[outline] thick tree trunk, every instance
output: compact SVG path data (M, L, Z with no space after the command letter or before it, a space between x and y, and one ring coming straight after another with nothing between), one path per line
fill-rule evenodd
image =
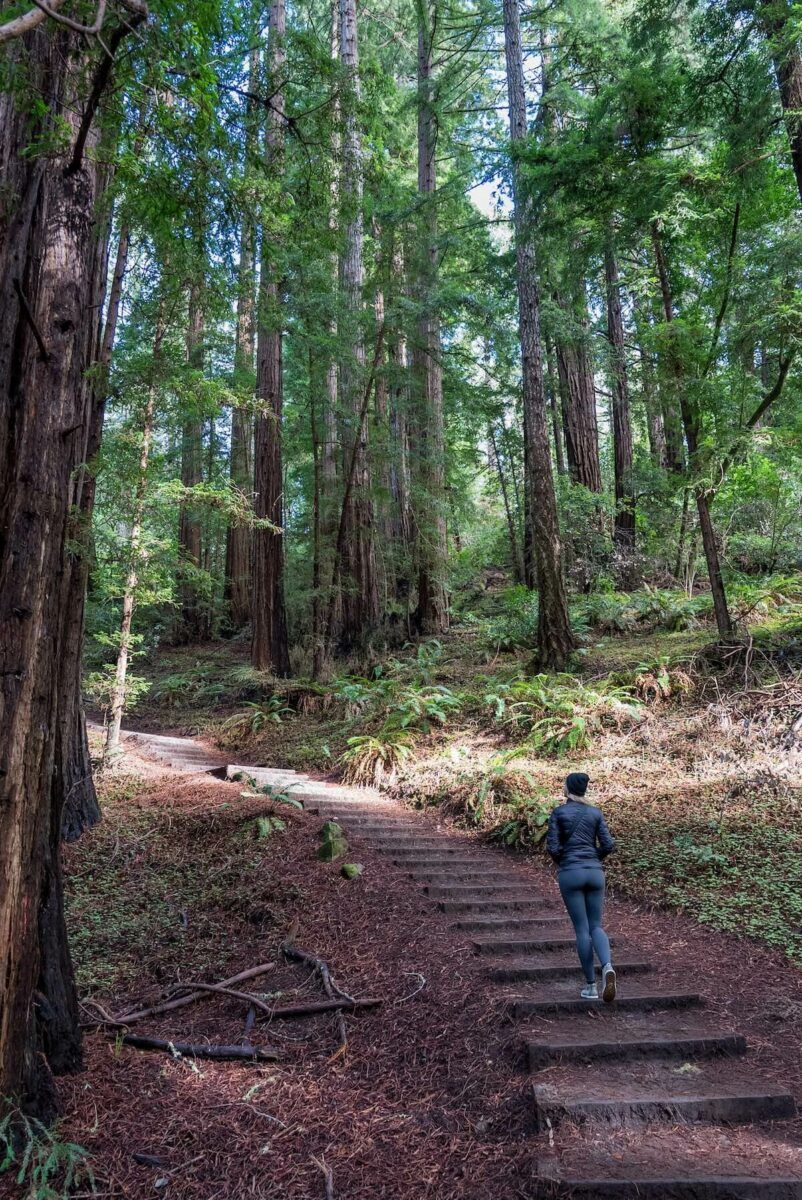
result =
M598 444L598 433L594 377L586 339L587 309L584 293L580 292L572 305L558 295L554 298L559 306L570 315L577 328L576 335L571 337L562 336L556 340L557 361L562 401L567 460L572 479L594 492L602 492L602 483Z
M179 519L178 539L182 573L180 588L180 616L175 635L176 642L190 644L202 640L206 631L203 608L194 573L201 568L202 549L201 540L201 525L196 502L190 498L182 501ZM181 483L186 488L193 488L202 482L202 426L200 416L192 413L185 421L182 428L181 447ZM195 281L190 288L186 348L188 365L200 374L204 367L204 339L205 327L203 301L204 284Z
M272 528L256 528L253 537L252 663L258 669L286 677L290 669L284 590L282 425L283 413L283 376L281 290L277 240L265 229L263 241L258 343L257 386L260 405L255 434L255 472L256 516L272 523ZM284 0L273 0L270 7L269 28L270 85L272 101L267 120L265 160L268 178L282 179L284 169L284 98L286 10Z
M340 362L339 381L343 427L343 464L349 464L356 443L355 475L348 505L342 563L337 566L342 585L342 616L340 638L344 646L353 645L380 622L380 606L376 576L373 537L373 508L370 495L370 476L368 458L368 426L359 416L365 371L364 339L362 330L364 273L363 254L363 164L358 112L360 82L356 0L340 0L340 49L344 78L343 109L344 117L343 162L341 194L345 239L340 268L344 333L350 343Z
M415 620L419 631L425 634L442 634L448 629L449 615L446 588L447 556L445 499L445 444L440 331L437 290L438 271L436 158L437 124L432 67L434 34L437 18L436 5L426 0L419 9L418 54L418 192L422 201L421 258L418 281L421 310L415 354L416 386L419 414L419 461L418 510L416 515L418 574L418 604Z
M718 631L722 638L730 638L734 632L728 608L725 588L721 571L717 540L710 513L708 496L703 485L697 484L693 486L703 547L705 554ZM687 448L689 473L698 469L699 430L699 418L685 385L683 367L673 346L669 350L674 378L676 383ZM670 324L674 319L674 308L664 249L658 227L654 225L652 231L655 259L663 304L665 320Z
M610 347L611 365L614 471L616 508L614 522L614 538L617 549L625 559L622 574L628 577L631 571L631 560L635 547L635 499L632 486L633 452L625 342L618 268L613 249L608 246L605 253L605 269L607 316L607 335Z
M64 699L55 759L54 787L61 790L64 797L62 817L62 837L67 842L77 840L83 831L100 822L101 815L93 779L82 697L81 680L84 604L91 563L91 526L96 486L95 460L100 447L112 352L115 339L130 244L130 231L126 225L120 229L110 289L105 324L95 356L95 373L90 385L93 392L92 409L86 454L86 466L81 468L78 476L75 508L79 514L73 540L80 552L71 555L67 595L62 609L69 626L65 633L65 642L73 663L71 671L74 676L71 701ZM95 270L97 298L95 312L101 312L107 272L106 238L98 245L99 253Z
M53 130L69 130L74 143L85 105L73 88L83 74L78 37L43 25L27 36L22 49L36 108L18 91L0 94L0 465L0 1092L44 1120L53 1115L55 1098L49 1069L72 1070L80 1064L80 1030L64 923L59 853L65 780L78 738L77 656L82 628L83 588L74 590L66 544L70 506L82 502L77 489L97 419L96 390L87 385L85 372L97 358L106 228L99 238L95 210L105 173L92 154L20 153L36 144L54 146ZM77 611L64 614L66 598L73 597Z
M509 98L510 128L513 155L512 166L519 316L519 332L522 356L524 439L527 450L525 490L528 503L527 516L531 523L539 599L538 660L541 667L562 670L575 646L570 626L562 567L562 556L548 436L540 335L540 302L530 202L522 186L515 154L518 145L527 135L525 90L518 0L503 0L506 67Z
M255 345L255 291L256 227L250 202L246 201L242 210L235 355L235 378L242 392L252 391ZM228 625L234 631L241 630L250 620L251 533L247 524L236 520L228 526L226 544L224 599L226 603ZM246 407L236 405L232 410L230 464L230 480L233 487L250 498L253 491L253 417ZM245 171L247 179L253 169L258 142L255 105L248 101L245 155ZM258 93L260 55L256 41L255 22L252 22L254 39L249 58L249 92Z
M798 12L791 0L758 0L757 8L758 20L769 45L775 70L780 98L786 121L792 165L800 198L802 201L802 54L799 41Z
M327 222L330 240L329 266L330 304L327 325L332 347L325 368L325 382L322 419L319 423L319 460L317 464L316 503L315 511L318 537L317 562L318 583L314 590L312 622L313 628L313 678L320 678L323 672L326 652L325 618L330 598L325 594L324 581L331 578L332 570L331 558L337 531L338 448L338 361L335 349L338 331L337 309L339 274L339 256L336 248L340 206L341 106L337 90L332 102L329 148L330 175ZM340 25L339 0L330 0L330 52L332 63L337 63L340 57ZM335 610L335 624L339 627L341 612L338 604Z

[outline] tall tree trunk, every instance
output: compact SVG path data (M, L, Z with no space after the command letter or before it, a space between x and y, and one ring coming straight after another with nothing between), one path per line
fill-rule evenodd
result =
M337 309L339 274L339 258L337 247L340 201L341 107L338 89L332 101L329 147L330 177L327 221L330 240L329 264L330 308L327 322L331 348L325 370L324 400L318 436L320 440L319 453L316 515L318 523L318 586L313 597L313 678L320 678L324 668L326 645L325 617L329 599L323 592L324 581L331 577L331 557L337 530L336 504L338 481L338 357L335 349L338 330ZM332 63L337 63L340 57L340 25L339 0L330 0L330 52ZM338 604L335 610L335 622L339 628L341 611Z
M605 271L607 314L607 333L611 356L612 402L615 497L614 540L617 548L625 560L623 574L629 579L631 572L631 561L635 546L635 498L632 486L633 452L624 328L621 304L620 284L617 263L612 246L607 246L605 253Z
M78 517L75 540L80 550L72 556L67 595L63 608L66 618L74 627L64 635L66 643L72 647L74 680L72 701L64 704L55 757L54 786L63 791L62 836L66 842L77 840L83 831L100 822L101 814L93 779L82 696L81 678L85 598L91 565L91 526L96 486L95 460L100 447L106 401L108 396L109 372L117 327L130 246L130 230L125 224L120 228L105 321L95 358L96 368L90 385L93 391L91 422L87 441L86 464L81 467L76 488ZM102 294L105 289L107 258L104 246L96 271L98 282L97 312L102 311Z
M257 385L260 405L255 434L255 472L256 516L272 523L273 528L257 528L253 536L253 616L252 664L258 669L269 670L280 676L288 676L290 668L284 589L282 421L283 413L283 380L281 286L277 239L266 228L263 232L261 287L259 317ZM285 44L286 16L284 0L272 0L269 19L269 52L271 104L267 119L265 158L268 178L282 179L284 170Z
M757 7L758 20L769 45L776 76L781 103L786 121L792 165L800 198L802 201L802 53L799 40L798 11L791 0L758 0Z
M418 573L418 605L415 624L423 634L444 634L449 624L448 602L445 584L447 568L445 497L445 445L440 331L437 289L439 264L436 168L437 122L432 68L434 39L437 22L436 0L421 0L419 8L418 56L418 192L422 202L421 258L418 283L421 308L415 357L420 436L418 454L420 469L418 510L416 514Z
M125 707L128 662L130 651L132 625L141 560L141 541L147 485L147 476L152 435L156 388L156 375L161 362L162 344L164 335L163 316L159 310L154 340L150 382L142 418L142 439L134 499L129 549L129 564L124 587L120 635L114 684L111 695L110 715L104 751L104 762L108 763L120 753L121 726Z
M87 384L86 372L97 357L108 225L94 219L106 172L93 153L96 143L94 112L74 90L88 65L86 45L73 34L42 24L11 52L24 56L28 82L38 101L34 108L24 93L10 89L0 96L0 442L0 864L0 1092L45 1121L53 1115L55 1099L50 1070L76 1069L81 1061L80 1029L63 913L60 846L67 750L58 740L73 742L77 708L76 665L82 627L83 589L72 591L67 545L70 506L82 502L76 487L97 421L97 390ZM109 79L107 68L94 76L99 97ZM65 621L64 604L71 596L78 610ZM82 151L77 135L81 126L89 131ZM64 130L73 148L60 155Z
M574 335L556 338L557 362L562 400L567 459L572 479L594 492L602 492L602 483L598 444L598 433L594 377L586 340L587 308L583 289L571 305L559 295L555 296L556 303L567 313L578 328Z
M722 638L730 638L733 632L721 570L717 541L710 513L708 497L703 484L694 484L693 489L698 515L703 547L706 559L718 631ZM669 349L687 447L689 472L693 472L699 468L698 456L700 431L698 414L687 390L683 367L675 348L672 344ZM665 320L669 325L674 319L674 307L664 249L659 229L655 223L652 228L653 243L658 277L663 304Z
M235 378L242 392L252 390L255 347L255 291L256 227L250 203L246 201L242 209L235 356ZM250 604L251 534L248 525L240 521L234 521L227 527L224 598L227 606L227 619L232 630L241 630L250 620ZM253 490L253 419L249 409L236 404L231 413L230 485L250 497ZM258 141L253 101L248 101L245 159L246 179L252 169ZM254 22L253 39L249 62L249 90L253 94L258 92L260 57Z
M386 615L390 578L392 574L392 523L390 465L389 388L386 353L383 349L382 358L377 369L374 392L374 426L375 434L373 439L375 467L378 478L378 494L376 500L376 526L379 533L381 561L377 565L377 577L380 594L383 598L382 611ZM374 295L374 317L376 328L383 328L386 320L385 295L382 277L385 273L382 253L378 253L375 272L380 276ZM381 236L378 224L374 221L373 234L378 246Z
M558 475L565 475L567 471L560 418L559 401L559 388L555 375L553 346L550 342L546 342L547 390L554 446L556 467Z
M180 643L193 643L202 640L205 624L202 603L194 573L201 569L201 525L196 500L189 498L181 502L178 534L179 552L182 568L180 588L180 615L175 634L175 640ZM202 482L202 424L199 414L193 412L184 419L181 438L181 483L186 488L194 488ZM204 283L196 280L190 285L186 345L187 363L195 372L202 373L204 368Z
M392 537L394 548L394 598L400 604L408 606L410 594L410 566L413 543L413 522L411 510L411 488L409 416L410 407L408 350L403 320L396 318L388 338L388 356L390 376L390 485L393 507ZM400 237L395 236L391 258L391 276L396 293L403 293L405 288L405 275L403 249Z
M641 390L646 417L647 429L651 460L654 466L664 469L670 468L663 416L657 389L654 358L647 342L650 325L650 319L641 298L635 293L635 319L639 354Z
M503 0L504 36L512 150L512 168L519 318L519 332L522 358L524 439L527 450L525 487L532 532L539 597L538 660L541 667L562 670L575 646L570 625L562 568L562 555L548 437L540 335L540 302L530 200L522 186L516 153L517 147L527 136L526 102L518 0Z
M522 552L518 540L515 516L510 500L508 487L503 464L492 423L488 431L491 453L491 467L496 471L502 496L509 533L511 556L513 564L514 576L517 583L525 584L525 571Z
M363 179L362 147L358 113L360 80L356 0L340 0L340 49L344 79L343 101L344 127L341 201L345 230L345 241L340 266L340 278L345 334L350 344L344 352L340 365L339 381L343 424L343 464L349 464L356 444L355 474L349 498L342 563L336 568L343 584L341 640L345 646L352 645L380 621L380 607L376 575L368 448L368 425L359 416L365 370L365 357L362 325L364 276Z

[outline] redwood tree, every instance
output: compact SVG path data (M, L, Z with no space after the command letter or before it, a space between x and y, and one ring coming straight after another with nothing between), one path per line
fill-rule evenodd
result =
M415 352L416 396L418 403L419 443L419 502L416 515L418 571L418 601L416 624L422 633L439 634L448 630L449 616L445 580L447 557L445 506L445 446L440 329L437 288L439 250L438 245L437 186L436 175L437 121L433 72L434 41L437 24L437 6L429 0L418 0L418 192L422 202L419 283L420 314Z
M570 624L562 568L562 555L548 435L540 332L540 298L530 199L522 183L517 153L527 134L525 86L518 0L504 0L503 9L506 66L511 140L513 153L512 170L518 301L519 331L522 365L527 520L531 522L532 540L539 597L538 658L541 666L558 670L565 667L574 645Z
M283 383L282 354L281 273L278 259L279 249L276 237L264 223L260 291L257 366L257 390L259 406L255 430L254 470L255 512L261 523L253 532L252 599L252 663L256 668L287 676L290 668L284 590L282 439ZM273 0L270 7L268 45L271 103L268 113L265 146L265 164L268 178L281 184L284 158L285 118L284 76L286 67L285 37L286 13L284 0Z
M73 735L77 659L71 648L81 638L83 597L70 588L67 540L71 505L81 505L76 490L97 424L98 389L88 385L86 371L97 358L106 260L107 222L95 220L106 173L95 150L97 108L110 80L114 51L144 11L128 0L126 21L105 34L104 53L99 57L81 35L43 20L38 8L12 23L24 37L10 51L21 84L0 94L0 463L0 778L0 1092L42 1118L52 1115L55 1101L50 1071L76 1069L81 1059L77 1006L64 924L59 850L64 799L64 739ZM67 615L63 610L68 594L80 611ZM6 23L0 38L10 40Z

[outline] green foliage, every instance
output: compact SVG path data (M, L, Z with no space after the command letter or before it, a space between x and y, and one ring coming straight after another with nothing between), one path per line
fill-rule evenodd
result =
M544 754L560 755L585 748L589 743L592 733L604 727L619 727L639 722L642 716L641 709L627 689L610 684L587 685L570 675L549 675L541 674L528 679L522 678L498 685L484 697L493 721L525 734L527 747Z
M508 814L491 830L490 837L507 846L522 849L537 849L544 843L548 830L549 817L554 804L542 794L517 800L510 804Z
M341 868L340 873L345 879L352 880L357 878L363 874L364 868L362 864L354 863L345 863Z
M615 809L607 814L614 828L621 829L617 853L611 860L611 879L631 894L651 902L668 903L686 911L707 925L743 936L754 936L802 963L802 898L797 883L802 871L802 845L798 834L799 800L783 788L771 789L755 780L742 789L739 799L724 804L711 797L696 797L692 804L644 803L641 795L622 811Z
M399 768L414 755L410 734L404 730L384 728L378 735L357 735L348 739L348 748L341 757L344 781L359 786L372 786L379 787L384 783L394 783Z
M246 703L246 711L234 715L223 722L222 727L226 731L243 734L248 733L256 735L269 724L281 725L286 718L293 715L293 710L288 707L279 695L273 695L264 701L250 701Z
M57 1126L49 1128L38 1121L27 1117L6 1100L2 1106L5 1110L0 1120L0 1173L14 1170L16 1187L22 1189L19 1194L23 1200L67 1200L79 1187L85 1195L95 1195L96 1187L88 1153L84 1148L74 1143L60 1141Z
M256 818L248 824L257 840L263 840L269 838L274 832L284 832L286 829L286 822L280 818L274 815L264 815Z
M511 652L518 650L535 650L537 646L538 612L537 593L520 586L505 591L502 600L502 613L484 626L483 635L485 642L496 651Z

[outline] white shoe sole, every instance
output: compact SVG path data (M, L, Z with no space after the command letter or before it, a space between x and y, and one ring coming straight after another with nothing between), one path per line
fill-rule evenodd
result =
M612 1003L616 997L616 972L612 969L605 972L603 978L603 988L602 997L605 1003Z

